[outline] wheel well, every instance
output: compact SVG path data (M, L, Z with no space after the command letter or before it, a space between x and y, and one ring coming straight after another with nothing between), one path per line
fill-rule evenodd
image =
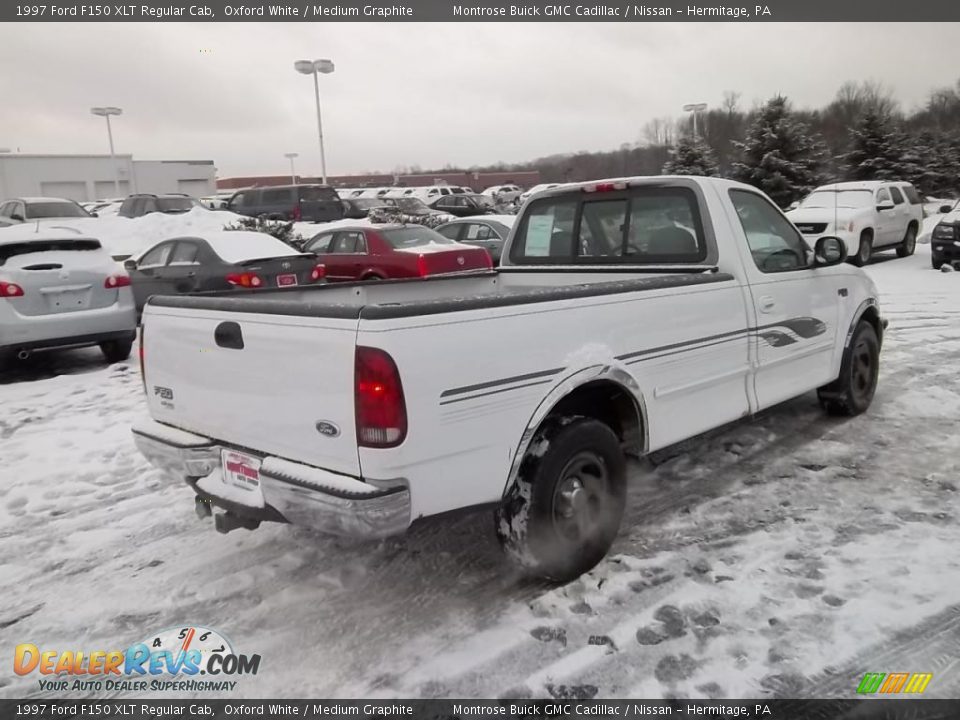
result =
M383 279L383 276L377 273L373 272L366 272L361 278L361 280L368 280L376 278L377 279Z
M914 220L911 220L908 224L908 228L913 227L911 228L918 229L919 229L919 225L918 221Z
M861 238L865 235L872 239L874 235L874 233L873 228L865 228L861 233Z
M628 453L641 455L644 445L643 419L640 408L634 396L621 385L609 380L597 380L580 386L560 400L551 410L548 417L579 415L595 419L609 426L618 437Z
M871 306L866 308L866 309L861 316L860 320L869 322L873 327L879 339L883 336L881 323L878 309L874 306Z

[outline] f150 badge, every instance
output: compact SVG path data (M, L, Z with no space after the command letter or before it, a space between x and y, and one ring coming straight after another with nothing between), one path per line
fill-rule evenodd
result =
M174 394L172 389L160 386L154 386L154 394L160 398L161 406L171 409L174 409L174 405L172 401L174 397Z

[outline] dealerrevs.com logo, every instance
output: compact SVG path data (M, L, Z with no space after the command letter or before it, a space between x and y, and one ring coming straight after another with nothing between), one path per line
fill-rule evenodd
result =
M201 626L187 626L166 629L122 650L67 650L47 649L31 643L17 644L14 655L14 672L22 677L37 672L41 691L174 691L185 692L206 691L217 692L232 691L238 682L232 677L258 674L261 658L259 654L247 655L235 652L229 640L218 631Z

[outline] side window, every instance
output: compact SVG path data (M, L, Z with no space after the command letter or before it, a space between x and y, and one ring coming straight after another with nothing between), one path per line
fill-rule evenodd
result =
M246 193L238 193L231 197L227 204L227 207L239 207L243 206L246 200Z
M165 243L156 247L145 255L138 264L138 268L153 267L166 265L173 248L173 243Z
M319 234L310 240L305 247L305 251L321 254L330 252L330 244L333 237L333 233Z
M363 251L364 244L358 233L354 232L337 232L329 252L335 254L349 254ZM361 248L359 251L358 246Z
M199 247L195 242L182 241L177 242L170 257L169 265L178 265L198 264Z
M155 199L151 198L142 198L141 201L141 208L139 214L147 214L157 212L157 205Z
M762 272L776 272L803 269L809 266L809 249L799 233L789 220L765 198L755 193L741 190L730 190L730 198L735 208L755 263Z
M438 229L438 232L449 239L456 241L459 237L462 226L461 224L454 224ZM470 226L471 228L476 226ZM469 230L468 232L468 238L469 236Z
M892 201L889 190L886 188L882 188L877 191L876 201L877 205L885 203L891 203Z
M495 232L487 225L475 223L467 226L465 235L465 239L477 241L492 240L499 239Z
M902 189L911 205L917 205L922 204L922 199L912 184L904 184Z
M262 193L262 201L264 205L276 205L293 204L293 195L291 191L286 189L280 190L264 190Z
M892 198L895 205L899 205L904 203L904 198L902 194L899 189L895 187L890 187L890 193Z
M13 202L7 202L0 205L0 217L9 217L12 211Z

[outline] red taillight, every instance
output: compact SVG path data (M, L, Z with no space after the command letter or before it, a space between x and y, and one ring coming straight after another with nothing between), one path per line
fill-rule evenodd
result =
M131 280L129 276L125 274L110 275L105 279L104 286L107 289L113 289L123 287L127 287L131 285Z
M310 276L312 281L317 281L321 279L325 278L326 272L324 264L316 264L312 270Z
M227 281L231 285L249 288L257 288L263 285L263 280L253 273L230 273L225 276Z
M293 220L298 222L302 220L302 210L299 203L293 208L292 215Z
M407 419L404 396L400 377L395 363L389 354L377 348L357 346L355 357L355 408L357 443L362 447L384 448L397 446L404 441L407 431Z
M420 277L426 277L429 273L427 262L425 256L421 254L422 255L418 255L417 264L417 272Z
M20 297L24 296L24 291L22 287L14 283L11 283L0 281L0 296L5 297Z
M625 190L627 186L626 182L604 182L586 186L582 188L584 192L606 192L618 190Z

